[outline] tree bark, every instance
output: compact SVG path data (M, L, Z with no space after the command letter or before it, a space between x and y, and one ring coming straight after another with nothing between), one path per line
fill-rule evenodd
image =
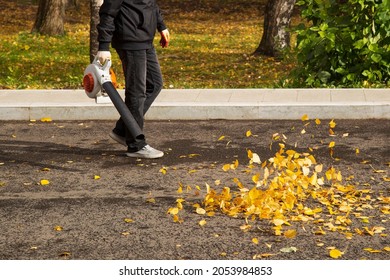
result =
M103 2L103 0L90 0L91 17L90 26L90 62L92 62L98 50L98 43L97 39L98 35L97 26L99 22L99 9Z
M59 35L64 35L64 25L65 9L64 0L40 0L37 13L36 20L33 27L32 32L37 32L41 34L52 36Z
M268 0L265 10L264 23L264 29L262 37L259 45L257 49L255 50L254 55L264 55L274 57L280 57L282 50L290 47L290 34L288 30L291 20L292 14L296 1L297 0Z

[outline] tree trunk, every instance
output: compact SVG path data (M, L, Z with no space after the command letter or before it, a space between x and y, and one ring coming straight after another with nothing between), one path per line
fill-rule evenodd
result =
M64 23L65 9L64 0L40 0L39 3L38 10L36 18L32 32L38 32L41 34L52 36L57 35L64 35Z
M79 0L64 0L65 2L65 7L66 9L71 8L78 8L79 4Z
M103 0L90 0L91 17L90 26L90 62L92 62L98 50L98 43L97 39L98 35L97 26L99 22L99 9L103 2Z
M281 51L286 48L289 48L290 44L290 33L287 31L290 25L292 13L295 5L296 0L268 0L265 10L264 23L264 29L262 37L260 43L258 47L254 53L256 55L265 55L275 57L281 56Z

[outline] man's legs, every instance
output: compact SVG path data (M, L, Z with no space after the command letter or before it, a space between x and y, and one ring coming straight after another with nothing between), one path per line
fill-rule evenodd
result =
M147 59L147 64L146 87L146 99L144 105L144 116L158 95L161 91L163 86L163 80L160 66L155 49L151 48L146 51Z
M118 53L121 59L125 77L125 102L127 106L139 125L141 129L143 129L144 123L144 116L160 92L163 86L163 83L161 71L157 56L154 48L148 50L134 51L117 50ZM118 135L126 138L129 153L142 149L146 144L145 139L133 139L127 129L121 117L117 122L113 132L116 133L112 136L115 140L124 144L124 141L119 141L122 139L116 139Z
M126 50L117 50L122 63L125 79L125 102L131 113L137 122L141 129L143 129L144 121L144 105L146 98L146 54L145 50L130 51ZM129 152L135 152L147 145L145 139L135 139L132 137L122 119L121 117L117 122L114 131L117 135L125 136Z

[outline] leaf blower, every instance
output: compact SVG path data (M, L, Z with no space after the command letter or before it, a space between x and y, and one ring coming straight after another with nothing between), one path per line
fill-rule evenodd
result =
M142 131L137 122L124 102L118 92L115 88L112 82L111 71L110 72L111 64L111 60L106 60L102 66L99 60L95 57L94 61L89 65L87 67L84 72L83 85L85 92L89 98L96 98L106 93L109 97L122 118L124 122L130 133L134 139L143 139L144 137L143 131Z

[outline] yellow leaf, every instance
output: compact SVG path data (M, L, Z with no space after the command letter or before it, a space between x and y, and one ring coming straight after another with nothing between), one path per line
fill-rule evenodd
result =
M218 139L218 141L224 140L223 139L226 137L222 135L222 137L221 135Z
M182 223L183 222L182 218L181 220L179 216L175 214L174 216L173 214L173 221L176 223Z
M42 119L41 117L41 122L52 122L52 119L49 117L43 117Z
M146 201L146 202L151 203L155 203L156 202L155 198L148 198Z
M329 143L329 148L331 148L335 147L335 142L333 141Z
M329 123L329 127L333 129L334 128L336 127L336 122L333 121L335 120L331 120Z
M317 118L315 121L316 124L319 125L321 124L321 120Z
M297 234L296 230L288 230L284 232L284 236L288 238L295 238Z
M135 221L129 218L125 218L124 221L127 223L132 223Z
M246 133L246 137L250 137L252 134L251 130L248 130Z
M203 208L199 207L197 208L196 209L196 213L200 215L202 215L206 214L206 212Z
M54 227L54 230L57 231L62 231L63 229L63 227L57 225L57 226Z
M252 176L252 181L256 184L259 182L260 178L260 174L256 174Z
M372 248L365 248L362 250L372 253L381 253L382 251L381 250L377 250Z
M257 254L253 256L254 261L256 259L262 258L266 258L274 255L276 254L268 253L263 253L261 254Z
M225 164L225 166L224 164L222 168L225 172L229 170L231 165L230 164Z
M177 215L179 212L179 208L175 207L172 207L174 208L170 208L168 211L168 214L175 215Z
M342 256L343 254L343 252L342 252L337 249L331 249L329 253L330 257L336 259Z
M252 242L257 245L259 242L258 238L254 238L253 237Z
M309 118L307 114L304 114L301 118L302 121L308 121L309 119Z
M191 158L197 157L198 156L202 156L199 154L189 154L188 157Z
M388 252L390 252L390 247L385 247L382 249Z
M252 226L248 224L247 224L240 226L240 229L245 232L249 231L250 230Z
M259 155L256 153L252 153L251 161L254 163L261 164L261 161Z
M94 180L97 180L101 178L99 175L94 175Z
M207 221L206 223L206 219L205 221L204 219L200 221L199 224L201 226L202 226L206 225Z
M50 183L49 180L43 179L40 181L40 185L44 186L42 185L48 185Z
M276 226L280 226L286 223L286 221L282 219L273 219L273 224Z
M177 193L180 194L183 192L183 189L181 185L180 185L178 189L177 188Z
M167 173L167 168L165 167L163 167L158 171L164 175Z

